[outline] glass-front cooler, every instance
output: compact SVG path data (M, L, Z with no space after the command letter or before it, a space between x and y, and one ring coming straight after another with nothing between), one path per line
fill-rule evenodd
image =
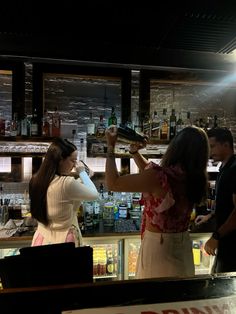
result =
M211 273L212 265L213 267L214 257L212 256L208 255L204 249L205 242L210 238L211 234L212 233L191 233L192 242L193 254L195 269L195 274L198 275L205 274L209 274Z
M210 256L205 252L204 247L205 242L209 239L211 233L191 233L192 244L195 269L195 275L210 274L214 259L212 256ZM130 236L125 239L124 250L124 279L134 279L137 260L139 250L141 241L140 236Z
M93 249L93 270L94 280L98 281L99 280L119 280L123 279L123 240L118 237L112 237L106 236L108 237L84 237L83 241L85 245L90 245Z

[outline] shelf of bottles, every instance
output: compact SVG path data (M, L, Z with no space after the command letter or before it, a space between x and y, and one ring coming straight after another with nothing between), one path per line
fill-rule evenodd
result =
M50 144L49 142L38 142L31 138L30 140L25 142L25 141L20 142L20 141L15 142L13 141L8 141L0 142L0 156L7 156L5 155L12 156L18 156L22 157L33 156L44 156Z

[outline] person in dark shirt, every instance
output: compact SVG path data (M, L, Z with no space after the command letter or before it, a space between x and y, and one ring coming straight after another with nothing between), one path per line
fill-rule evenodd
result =
M216 221L216 230L205 244L205 251L210 255L215 256L215 259L212 271L214 273L231 272L236 271L236 255L234 250L234 246L236 242L236 157L234 153L233 137L231 131L226 128L216 127L208 131L208 135L211 153L211 158L215 161L222 161L217 177L216 184L215 215Z

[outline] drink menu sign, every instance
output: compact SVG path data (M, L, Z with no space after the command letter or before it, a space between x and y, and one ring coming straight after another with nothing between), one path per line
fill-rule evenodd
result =
M198 300L179 302L169 303L149 304L126 306L120 306L97 308L81 309L77 310L67 311L62 312L62 314L236 314L236 296L231 296L229 297L223 297L214 299Z

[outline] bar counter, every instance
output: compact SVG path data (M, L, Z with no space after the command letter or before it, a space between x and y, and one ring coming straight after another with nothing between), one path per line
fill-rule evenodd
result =
M202 313L236 313L236 273L229 273L216 276L203 276L180 280L173 278L152 279L138 280L125 280L113 282L97 282L89 284L81 284L49 286L16 289L5 289L0 292L0 311L4 314L12 313L57 314L81 313L82 309L88 309L88 313L137 313L135 314L148 313L158 314L167 313L185 314ZM168 309L164 311L150 311L150 305L163 306ZM146 311L132 311L133 305L146 306ZM116 309L117 306L122 306L122 310ZM177 306L182 306L180 310L176 310ZM110 310L105 308L110 306Z

